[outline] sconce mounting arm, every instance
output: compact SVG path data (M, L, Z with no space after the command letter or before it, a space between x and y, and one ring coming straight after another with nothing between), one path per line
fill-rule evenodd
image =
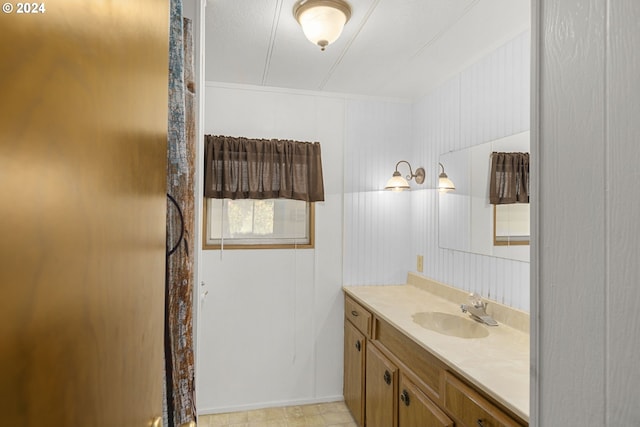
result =
M424 168L420 167L416 170L415 175L409 162L404 160L401 160L396 164L394 176L396 172L399 174L398 168L401 163L406 163L409 168L409 175L406 176L407 182L415 178L415 182L418 184L424 183L426 174Z

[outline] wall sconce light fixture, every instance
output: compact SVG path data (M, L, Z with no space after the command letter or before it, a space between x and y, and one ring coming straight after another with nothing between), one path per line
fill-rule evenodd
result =
M304 33L308 40L317 45L324 51L326 47L338 39L342 32L344 26L351 17L351 7L345 0L300 0L294 5L293 14L298 22L301 26Z
M394 191L400 191L411 190L408 181L414 178L416 183L420 184L424 183L425 179L425 172L424 168L420 167L416 170L415 175L413 172L411 166L407 161L401 160L396 164L395 171L392 176L388 181L384 189ZM398 170L398 166L402 163L406 163L409 168L409 175L406 176L406 179L402 176Z
M451 191L455 191L455 187L454 183L450 180L444 170L444 166L440 162L439 165L440 166L442 171L439 176L438 187L438 191L442 193L445 193Z

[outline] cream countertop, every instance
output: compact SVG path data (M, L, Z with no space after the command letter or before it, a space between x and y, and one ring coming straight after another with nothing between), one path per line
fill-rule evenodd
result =
M444 335L424 328L413 321L412 317L413 313L432 311L443 312L468 317L460 311L460 304L467 303L465 292L443 285L420 276L409 274L408 285L376 286L352 286L344 287L345 292L368 309L397 328L442 361L460 375L527 421L529 417L529 369L530 365L529 334L523 330L528 330L528 314L489 301L487 311L501 324L496 327L481 325L489 330L488 337L467 339ZM522 330L507 325L506 320Z

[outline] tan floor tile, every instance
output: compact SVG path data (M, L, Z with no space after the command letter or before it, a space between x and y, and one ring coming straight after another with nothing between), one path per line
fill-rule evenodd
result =
M350 413L346 412L328 412L321 415L327 425L344 423L353 422L353 418L351 417Z
M293 418L299 418L304 416L305 415L301 406L291 406L289 407L285 407L284 409L285 413L285 417L288 419Z
M209 420L209 424L204 424L213 427L226 427L229 423L229 418L227 413L223 413L225 414L218 414L210 415L208 416Z
M344 402L329 402L331 403L327 403L319 405L318 405L320 413L335 412L348 412L348 408Z
M248 423L247 426L250 427L287 427L287 422L283 419L277 419L273 420L262 420Z
M285 413L283 408L266 408L264 409L254 410L248 412L248 419L249 423L253 423L259 421L278 420L276 419L283 420L285 417Z
M283 408L278 407L239 412L199 416L199 426L204 427L358 427L353 420L344 402L331 402L329 403L292 406Z
M249 412L246 411L242 412L237 412L229 413L228 416L228 421L230 425L238 424L243 423L247 423L248 421L248 413Z
M308 405L304 405L300 407L302 411L305 416L314 416L320 414L319 407L319 405L315 404L312 404Z
M306 416L302 419L304 423L299 425L299 427L323 427L325 426L325 422L323 418L319 415L312 415L310 416Z

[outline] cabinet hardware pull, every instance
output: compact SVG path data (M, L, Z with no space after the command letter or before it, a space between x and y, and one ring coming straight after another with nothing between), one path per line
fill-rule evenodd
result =
M405 390L403 390L400 396L400 400L407 406L411 405L410 404L410 398L408 392Z
M352 309L351 313L354 317L358 317L359 315L359 313L357 311L353 310Z
M361 351L361 345L360 341L357 341L355 345L356 349L359 351Z
M484 427L484 424L482 419L478 419L477 422L477 426L480 427Z
M384 376L383 377L386 384L389 385L391 384L391 376L388 370L385 370Z

